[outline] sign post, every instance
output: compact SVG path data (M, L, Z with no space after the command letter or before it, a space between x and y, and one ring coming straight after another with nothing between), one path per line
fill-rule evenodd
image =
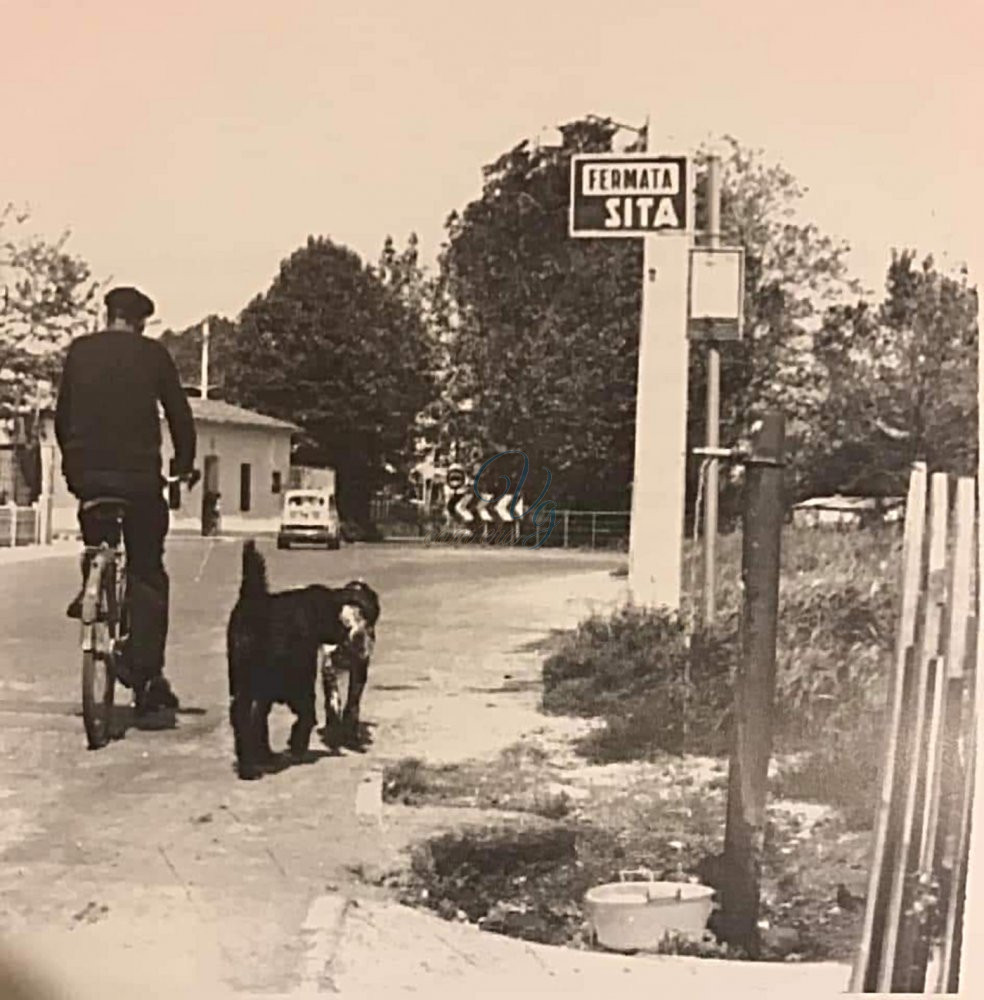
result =
M712 451L719 447L720 403L720 357L719 342L740 339L743 307L744 252L741 248L720 248L721 212L721 161L717 154L711 153L707 166L707 246L693 251L691 263L689 337L707 342L706 445ZM704 500L703 619L706 626L712 624L716 616L716 550L718 529L719 471L717 458L707 459L707 474Z
M688 286L694 210L690 164L686 156L661 156L646 154L577 154L572 158L570 232L574 237L601 237L644 238L644 254L629 562L629 585L634 600L641 605L680 608L685 485L688 361Z

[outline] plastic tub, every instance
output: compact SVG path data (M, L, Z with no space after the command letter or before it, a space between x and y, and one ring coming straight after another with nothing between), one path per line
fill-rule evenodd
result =
M649 877L641 881L628 879L629 875L639 873L621 872L619 882L600 885L588 890L585 896L585 908L596 942L612 951L654 950L668 932L699 939L703 935L713 907L714 889L700 884L656 881Z

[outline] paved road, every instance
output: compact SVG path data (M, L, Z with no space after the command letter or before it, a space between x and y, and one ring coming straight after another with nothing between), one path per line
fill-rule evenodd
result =
M239 545L178 538L169 551L174 596L168 671L185 706L174 729L154 732L130 728L125 739L97 753L85 751L78 709L77 627L61 616L78 572L73 557L0 566L0 930L8 945L37 951L37 960L93 985L115 982L130 995L138 984L167 980L175 997L211 977L249 990L288 989L299 982L306 955L300 929L312 900L390 857L395 846L372 814L373 774L384 760L409 754L447 760L494 752L536 723L536 658L528 649L530 641L576 621L592 594L602 591L617 557L560 553L431 549L418 546L355 546L336 553L266 551L274 587L319 580L337 585L360 575L380 589L383 605L379 643L363 708L375 738L367 754L327 757L251 784L234 780L225 706L224 626L238 586ZM273 741L285 740L290 718L283 709L274 720Z

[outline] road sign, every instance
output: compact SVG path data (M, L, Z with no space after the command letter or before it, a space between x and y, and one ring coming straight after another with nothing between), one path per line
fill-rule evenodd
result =
M468 508L470 502L475 496L470 493L458 492L460 493L453 493L449 499L447 509L450 516L466 523L470 523L474 520L474 516Z
M571 164L569 231L574 237L640 237L664 232L681 233L687 230L690 213L690 189L687 157L608 153L604 154L574 154Z
M466 478L465 471L463 467L459 465L452 465L447 469L446 478L446 482L449 489L456 492L461 490L464 486Z
M509 509L514 497L505 493L496 504L494 509L500 520L504 522L508 522L520 520L524 514L524 508L521 496L516 498L515 517L511 515Z
M472 490L452 495L447 506L451 516L469 525L477 519L486 523L498 521L504 523L514 523L522 518L524 511L521 498L517 500L515 517L510 514L509 508L513 500L513 495L504 495L493 505L486 501L480 501Z
M702 247L691 250L689 289L689 313L688 332L691 340L737 340L741 339L744 290L744 248L726 247Z

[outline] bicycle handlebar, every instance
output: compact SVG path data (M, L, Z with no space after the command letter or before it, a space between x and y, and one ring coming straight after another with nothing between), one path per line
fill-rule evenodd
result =
M173 485L177 483L185 483L188 489L193 489L201 478L201 472L195 468L189 473L185 473L178 475L167 475L164 477L166 485Z

